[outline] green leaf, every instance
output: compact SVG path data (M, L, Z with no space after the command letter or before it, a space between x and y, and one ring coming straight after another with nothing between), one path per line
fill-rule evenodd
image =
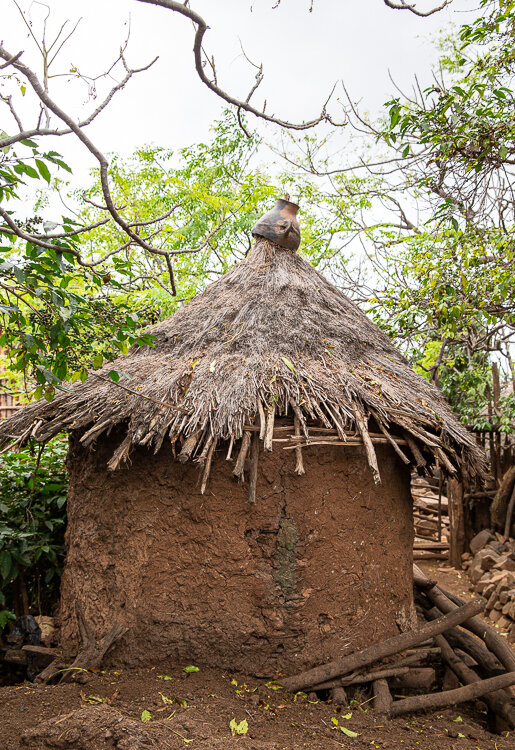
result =
M5 549L2 552L0 556L0 572L4 581L8 580L12 567L12 559L9 550Z
M285 357L281 356L281 358L285 365L292 371L296 370L293 364L290 360Z
M41 176L45 179L47 183L50 183L51 176L48 168L44 161L39 159L35 159L35 163Z
M145 723L151 721L152 719L151 713L147 710L143 710L141 716L141 721Z
M183 668L183 671L189 674L189 673L193 673L198 672L200 671L198 667L193 665L188 665Z
M356 738L358 735L359 734L345 727L342 727L340 726L341 731L347 736L351 738Z
M103 358L102 354L96 354L93 360L93 368L98 369L102 366L103 362Z
M230 721L229 725L232 735L246 735L248 731L248 723L246 719L244 719L238 723L234 718Z

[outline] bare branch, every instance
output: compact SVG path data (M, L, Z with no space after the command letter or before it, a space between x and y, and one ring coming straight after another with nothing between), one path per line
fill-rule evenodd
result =
M401 0L397 3L392 0L384 0L384 4L388 7L397 10L407 10L420 17L428 17L442 10L446 7L451 4L453 0L446 0L440 5L429 11L424 12L416 9L415 4L409 4L404 1L406 0Z
M260 110L252 106L249 102L250 97L257 87L260 81L254 87L246 101L237 99L218 86L216 80L210 80L205 72L205 62L202 55L203 50L202 46L204 36L209 27L202 17L187 5L173 0L137 0L137 1L162 7L190 19L196 27L194 43L194 51L195 67L198 75L203 83L218 96L228 103L257 117L285 128L293 130L306 130L312 128L322 122L328 122L335 125L326 109L327 103L323 106L321 113L317 118L304 123L293 123L265 113L265 108ZM209 64L213 69L214 63L210 59Z

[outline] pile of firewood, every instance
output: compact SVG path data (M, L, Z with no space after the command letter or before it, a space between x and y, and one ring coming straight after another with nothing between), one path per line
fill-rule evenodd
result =
M448 499L443 493L443 488L440 479L431 477L417 477L412 478L411 489L413 501L413 510L415 537L414 544L414 560L443 560L448 559L449 543L449 506Z
M303 691L314 692L323 697L330 695L334 701L345 704L356 691L368 687L373 708L386 716L393 717L412 712L439 709L480 698L487 706L491 728L498 731L515 728L515 699L509 688L515 684L515 654L505 640L477 615L484 609L485 601L480 599L465 603L430 580L414 565L415 601L424 623L417 630L406 632L334 661L282 680L282 686L292 692ZM401 691L407 695L396 700L392 697L392 690L395 696Z

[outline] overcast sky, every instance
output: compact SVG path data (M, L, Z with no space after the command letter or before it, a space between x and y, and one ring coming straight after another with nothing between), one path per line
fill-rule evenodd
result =
M443 26L461 23L476 6L475 0L456 0L451 7L426 19L387 8L381 0L315 0L312 14L308 12L310 0L285 0L273 11L274 0L192 0L191 5L201 13L211 28L205 36L205 47L215 56L219 83L229 92L245 98L256 73L243 57L240 42L249 58L264 65L265 79L254 101L257 105L267 99L267 110L294 121L315 117L334 82L343 80L354 99L361 100L361 107L375 113L394 91L388 72L401 87L410 88L415 73L425 82L437 55L434 42ZM131 34L126 58L133 68L147 63L158 54L159 59L150 71L136 76L88 131L101 150L127 153L142 142L177 148L208 137L209 127L225 105L198 80L192 65L193 26L187 19L158 7L131 0L47 0L46 5L25 0L17 2L31 17L35 35L41 37L42 20L50 8L47 31L49 41L63 22L81 20L75 33L60 54L53 71L64 72L73 67L94 77L109 67L126 35L130 18ZM24 50L23 59L40 68L34 46L12 0L0 0L0 37L8 51ZM56 100L75 116L95 108L107 83L98 82L98 99L88 101L88 90L84 83L58 78L51 82ZM61 141L60 148L74 162L85 163L80 144L64 146ZM1 127L11 133L13 125L2 110ZM435 0L418 0L419 9L429 9ZM29 102L18 95L22 109ZM332 110L338 116L337 101ZM29 114L25 126L31 124Z

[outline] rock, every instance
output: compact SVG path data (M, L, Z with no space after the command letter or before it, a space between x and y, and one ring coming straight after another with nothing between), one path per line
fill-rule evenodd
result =
M506 630L507 629L511 626L512 622L512 620L508 617L504 616L499 619L497 624L502 628Z
M494 609L501 611L502 611L503 605L499 602L501 601L497 600L494 605Z
M485 607L485 611L488 612L493 609L498 599L498 594L496 589L491 595L487 602Z
M493 623L495 623L500 619L502 615L501 611L494 609L492 609L489 615L489 617Z
M488 529L484 529L474 536L470 543L470 549L473 555L475 555L487 545L491 541L495 541L495 537Z
M513 620L515 621L515 600L513 600L503 606L503 614L509 617Z
M480 565L483 571L487 571L491 570L494 566L498 566L503 559L497 553L492 550L486 549L482 551L487 553L481 556ZM506 568L500 568L504 570Z
M512 588L508 589L506 588L502 588L504 589L500 591L499 596L499 600L503 605L510 601L511 599L515 598L515 589Z
M491 579L490 577L491 582L498 584L502 579L509 584L509 587L515 585L515 577L512 573L508 571L498 570L494 570L491 574Z
M484 568L487 569L495 568L496 570L500 570L512 572L515 571L515 561L510 554L505 554L498 559L491 568Z
M492 541L491 541L486 545L486 549L491 549L497 554L502 555L502 554L507 552L508 551L506 545L503 544L496 540Z
M488 600L491 595L495 590L496 588L496 584L492 582L486 582L487 584L481 593L476 588L476 592L481 594L484 598Z
M468 552L466 552L462 554L461 558L463 562L465 562L472 559L472 554Z

